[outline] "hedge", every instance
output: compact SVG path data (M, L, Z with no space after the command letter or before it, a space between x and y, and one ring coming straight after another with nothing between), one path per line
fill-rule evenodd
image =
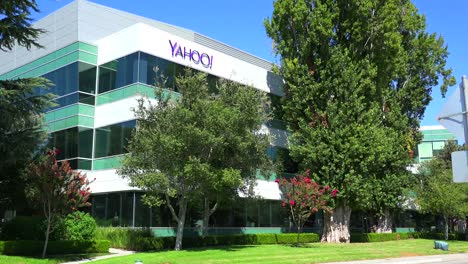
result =
M175 237L156 237L152 236L150 231L146 229L101 228L98 228L97 235L98 239L106 239L111 241L111 247L124 248L128 250L143 251L156 251L168 249L172 249L175 244ZM183 247L188 248L214 246L239 245L279 244L286 244L297 243L297 233L289 233L285 234L246 234L224 235L215 235L203 237L183 237ZM313 233L302 233L300 236L300 243L311 243L320 241L320 235Z
M444 233L417 232L411 232L407 233L351 233L351 242L380 242L396 240L413 239L429 239L444 240ZM449 233L448 240L465 240L465 234L461 233Z
M380 242L397 240L410 238L409 233L352 233L351 236L351 243L360 242Z
M413 233L409 233L412 237L413 238L417 239L418 238L426 239L445 240L445 238L444 233L423 232L411 232ZM448 236L448 240L465 240L465 234L463 233L449 233Z
M106 240L91 240L77 241L79 240L72 241L68 240L66 241L49 241L47 250L47 254L51 255L60 254L69 254L92 253L109 253L110 241ZM0 254L9 255L18 255L31 256L40 255L43 249L44 241L30 240L16 240L12 241L0 241Z
M34 216L17 216L10 221L6 222L1 228L0 240L44 240L44 230L45 225L44 223L45 219L42 217Z

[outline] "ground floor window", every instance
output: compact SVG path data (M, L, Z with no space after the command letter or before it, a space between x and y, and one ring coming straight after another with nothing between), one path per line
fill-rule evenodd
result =
M151 208L145 205L142 201L143 192L117 192L117 193L95 194L91 197L91 213L99 225L104 226L143 227L175 227L176 225L169 210L166 205ZM215 212L210 218L209 226L219 228L234 227L280 227L286 229L290 229L294 226L286 209L281 207L281 202L277 200L271 200L244 198L238 198L231 201L220 204ZM186 227L199 227L203 218L202 213L203 211L201 205L195 204L191 204L188 209L186 220ZM321 216L316 216L312 217L305 225L306 228L317 228L321 221Z

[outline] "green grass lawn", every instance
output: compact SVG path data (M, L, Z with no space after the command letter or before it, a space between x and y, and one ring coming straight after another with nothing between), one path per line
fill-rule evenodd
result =
M142 260L144 264L164 264L227 263L312 263L351 260L373 259L379 258L412 256L468 252L468 242L454 241L449 242L449 252L445 252L433 249L433 240L428 240L418 239L416 240L405 240L374 243L334 244L325 244L319 243L307 244L301 247L294 247L290 245L270 245L248 246L236 246L212 248L190 249L177 252L173 251L146 253L140 253L133 255L122 257L117 257L92 263L101 264L134 263L137 259Z

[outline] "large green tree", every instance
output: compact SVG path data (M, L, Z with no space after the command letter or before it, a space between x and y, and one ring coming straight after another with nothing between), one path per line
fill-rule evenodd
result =
M443 150L437 157L422 164L419 169L418 181L415 183L416 199L417 203L422 211L437 215L441 215L444 219L444 234L446 241L448 238L448 234L449 218L457 217L465 220L468 215L468 183L454 183L453 179L451 159L451 153L459 150L463 150L463 147L459 146L453 141L448 141Z
M346 1L322 0L276 0L272 17L264 21L267 33L274 41L276 54L281 58L280 71L285 81L284 115L292 134L290 147L292 157L305 168L312 167L318 182L340 190L337 206L331 214L326 214L322 240L330 242L349 242L349 230L351 209L373 209L382 212L397 205L396 198L402 195L403 185L406 180L394 182L396 178L409 176L405 172L406 167L411 161L407 151L414 147L421 138L418 132L419 122L431 97L432 88L442 79L441 87L443 94L455 81L445 64L447 55L442 38L425 32L425 20L409 0L368 0ZM394 183L395 192L385 192L385 181ZM378 190L380 195L373 195Z
M24 199L24 182L20 176L21 172L30 161L39 146L46 139L46 134L42 127L42 114L50 104L51 95L38 96L34 95L34 89L42 89L51 84L44 78L25 78L12 80L0 80L0 201L0 205L12 207L14 202L18 206ZM36 39L43 30L31 28L31 11L38 11L35 1L25 0L14 0L10 1L0 1L0 52L10 50L16 45L23 46L29 49L34 46L40 47Z
M177 230L175 250L181 249L183 233L187 208L190 203L202 203L205 228L211 214L216 210L218 202L227 196L236 196L238 191L255 180L256 170L266 167L269 163L266 151L268 144L268 137L259 131L267 116L265 112L267 108L266 96L258 90L229 81L221 81L217 86L208 86L207 74L197 73L187 70L184 75L176 78L176 86L182 95L178 96L166 90L157 90L156 95L157 102L152 104L146 100L141 99L135 112L137 119L137 128L129 143L129 154L125 156L122 167L118 173L129 179L130 184L145 191L144 202L151 206L160 205L163 201L168 206L173 217L177 223Z

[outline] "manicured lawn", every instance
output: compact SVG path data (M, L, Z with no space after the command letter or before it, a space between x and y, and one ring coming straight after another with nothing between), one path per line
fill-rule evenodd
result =
M307 244L302 247L295 247L288 245L232 246L228 247L208 248L183 250L178 252L172 251L148 253L141 253L124 257L120 257L94 262L93 263L101 264L134 263L137 259L142 260L144 264L158 264L162 263L167 264L204 263L267 263L271 264L276 263L311 263L337 261L371 259L379 258L411 256L468 252L468 242L454 241L449 242L449 252L445 252L433 249L433 240L428 240L419 239L415 240L405 240L375 243L335 244L323 244L319 243Z
M55 256L51 258L41 259L40 258L28 257L12 256L0 255L0 263L5 263L24 264L56 264L71 261L86 259L95 256L106 255L108 254L98 254L92 253L94 254L81 254L71 255Z

